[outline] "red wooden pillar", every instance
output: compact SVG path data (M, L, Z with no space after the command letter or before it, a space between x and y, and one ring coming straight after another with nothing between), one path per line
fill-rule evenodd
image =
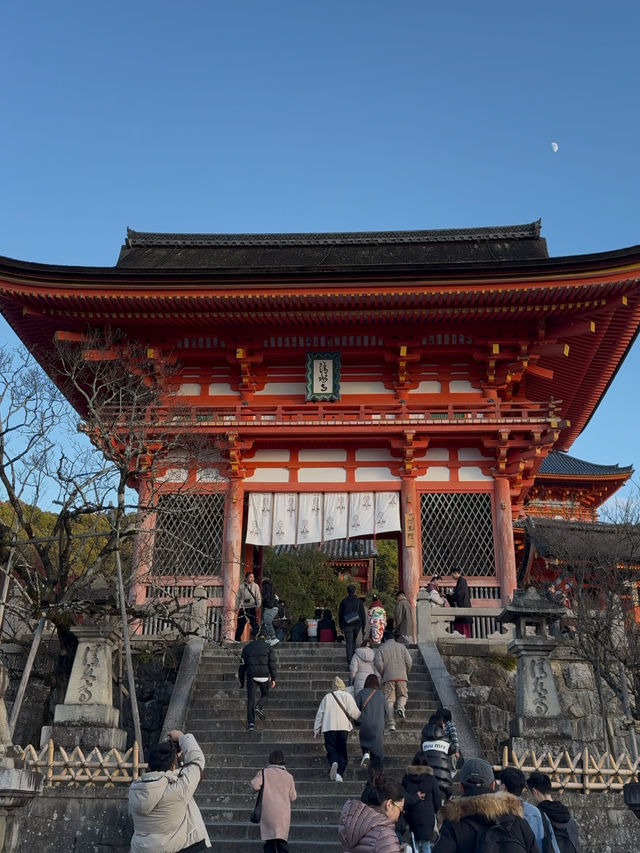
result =
M403 589L415 612L416 603L421 573L420 514L415 478L407 477L402 480L401 497L402 551L402 583Z
M223 556L222 567L223 589L223 622L222 631L223 639L232 640L235 634L235 602L237 591L240 585L243 566L242 527L243 519L244 481L237 476L230 481L225 511L223 538Z
M509 480L505 477L496 477L494 483L494 507L495 541L497 576L500 586L502 603L506 604L512 597L513 593L517 586L517 581L514 544Z
M133 559L133 572L129 590L129 604L143 604L146 600L145 587L151 577L157 513L150 508L153 500L153 487L149 482L143 481L140 485L138 491L138 512L137 531L135 535Z

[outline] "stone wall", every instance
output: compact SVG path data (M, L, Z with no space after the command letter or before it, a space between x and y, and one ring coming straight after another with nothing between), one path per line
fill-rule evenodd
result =
M506 645L474 642L465 644L458 641L442 641L438 646L470 722L489 760L496 762L502 760L501 749L509 738L509 723L515 713L515 687L516 659L507 652ZM592 667L579 659L571 649L561 646L551 654L551 664L563 714L572 724L572 747L576 752L587 746L599 752L609 751L612 745L614 755L633 750L630 737L624 725L624 714L619 702L607 686L603 685L606 713L604 722ZM609 737L605 736L604 724L609 729Z
M127 803L128 789L126 785L119 788L48 788L30 804L27 814L23 814L19 821L18 844L11 853L60 853L128 853L133 829L132 823L127 813Z
M148 749L159 737L182 655L182 645L178 643L167 645L154 655L146 642L133 642L133 654L137 696L141 721L144 749ZM41 726L52 723L55 705L64 701L65 685L59 683L58 643L55 637L44 637L38 651L17 722L13 742L22 746L29 744L39 747ZM30 640L23 643L5 643L0 646L0 658L8 667L10 682L5 698L8 714L10 714L29 650ZM132 745L134 738L129 699L123 696L121 727L127 730L127 744ZM114 704L118 707L118 687L114 682ZM118 672L117 659L114 663L114 675ZM126 673L123 679L127 684Z
M128 853L133 828L127 813L127 787L122 788L74 789L50 788L34 800L20 821L19 838L13 853L58 853L63 850L67 853ZM629 853L640 850L640 822L624 807L621 794L604 794L597 793L588 795L566 794L560 798L569 808L579 824L584 853Z

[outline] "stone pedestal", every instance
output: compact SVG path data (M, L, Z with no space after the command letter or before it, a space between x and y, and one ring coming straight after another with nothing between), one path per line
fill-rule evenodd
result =
M69 749L78 746L85 748L97 747L102 750L113 748L123 750L126 745L126 732L119 728L119 711L113 706L112 675L112 660L113 648L118 638L115 632L105 633L103 628L92 626L78 626L71 629L78 639L78 646L64 703L55 707L53 726L42 727L41 745L45 745L51 737L56 745Z

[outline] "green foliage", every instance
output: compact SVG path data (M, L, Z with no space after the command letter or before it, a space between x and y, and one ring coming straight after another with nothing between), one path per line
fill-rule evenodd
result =
M270 578L279 597L284 600L293 624L300 615L311 617L316 607L329 608L336 619L340 602L346 595L346 588L353 579L346 577L343 581L339 578L323 553L318 548L302 549L294 554L277 554L274 549L264 548L263 577Z
M378 554L375 565L375 576L373 589L378 593L388 617L392 616L395 605L395 595L399 588L399 570L398 543L396 539L379 539L376 543Z
M514 671L517 667L517 660L514 655L510 654L489 653L488 658L489 663L508 671Z

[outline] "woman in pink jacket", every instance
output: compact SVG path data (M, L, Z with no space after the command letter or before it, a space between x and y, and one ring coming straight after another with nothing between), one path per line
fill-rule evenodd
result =
M263 770L258 772L251 781L251 786L254 791L258 792L264 780L264 786L260 827L261 838L264 843L263 849L265 853L288 853L288 840L291 818L291 802L295 800L297 796L293 776L285 769L285 759L281 750L273 750L269 756L269 765Z
M385 779L381 769L372 775L371 783L365 787L362 797L363 801L348 800L341 811L338 834L344 853L401 853L401 847L394 827L404 810L404 791L398 782Z

